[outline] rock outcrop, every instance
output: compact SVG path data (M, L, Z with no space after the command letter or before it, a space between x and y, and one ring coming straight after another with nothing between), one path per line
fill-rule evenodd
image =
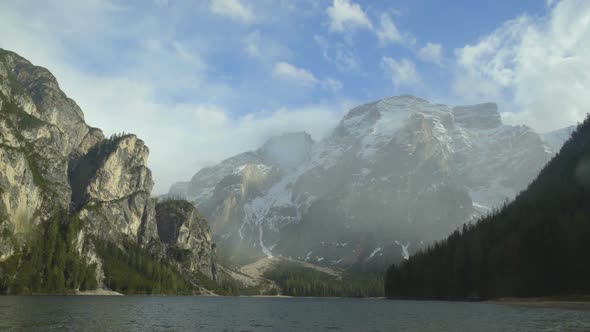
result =
M155 208L156 212L157 229L160 240L168 247L170 253L182 256L178 259L184 263L185 267L194 272L198 271L214 278L215 256L212 249L211 235L207 221L202 217L194 206L187 201L181 200L167 199L157 203Z
M118 137L113 137L98 143L83 156L73 171L72 180L72 187L77 189L72 196L72 201L84 220L102 220L91 224L95 227L93 233L113 238L117 234L123 234L131 237L141 244L145 244L157 239L154 204L150 196L153 185L150 171L147 167L148 149L143 142L133 135L126 135Z

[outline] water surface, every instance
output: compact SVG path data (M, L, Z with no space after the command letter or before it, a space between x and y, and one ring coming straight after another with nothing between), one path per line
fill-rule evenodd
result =
M276 298L226 297L168 297L46 296L32 297L24 296L0 296L0 330L35 331L176 331L180 330L203 331L453 331L590 331L590 312L553 309L523 308L484 303L373 300L363 299Z

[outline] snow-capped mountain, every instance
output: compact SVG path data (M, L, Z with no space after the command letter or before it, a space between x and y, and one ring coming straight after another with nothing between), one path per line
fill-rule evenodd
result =
M321 264L350 266L359 263L382 263L403 259L420 247L442 238L454 229L512 198L527 185L567 138L567 134L555 133L543 137L527 127L503 125L496 104L451 107L410 96L396 96L351 109L328 137L316 143L306 133L294 133L272 138L259 150L241 154L223 161L218 165L200 170L189 182L174 184L169 195L186 197L194 202L210 222L217 241L222 241L228 257L238 262L264 255L280 255Z

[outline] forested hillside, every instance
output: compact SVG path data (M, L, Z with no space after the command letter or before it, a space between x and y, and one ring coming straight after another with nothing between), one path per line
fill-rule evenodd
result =
M392 265L386 273L385 292L389 298L476 299L485 299L503 297L526 297L590 293L590 182L590 117L586 118L559 152L545 167L534 182L513 201L472 225L466 225L452 234L446 239L414 255L407 261L398 266Z
M383 296L383 281L381 277L372 273L364 273L356 271L348 271L344 273L339 277L291 262L286 261L282 261L275 267L264 274L264 277L275 282L282 290L282 294L290 296L319 297L379 297Z
M81 222L79 218L69 215L64 211L57 211L54 216L26 234L26 244L22 246L6 260L0 262L0 294L65 293L69 291L93 289L97 288L96 268L95 264L89 264L80 254L76 246L76 238L81 227ZM0 241L11 242L17 242L16 238L5 230L0 236ZM4 221L0 217L0 224Z

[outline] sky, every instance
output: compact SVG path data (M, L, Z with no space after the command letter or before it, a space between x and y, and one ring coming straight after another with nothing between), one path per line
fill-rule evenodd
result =
M497 101L504 121L509 124L529 126L542 133L581 122L590 108L590 0L460 0L450 1L428 0L143 0L128 1L106 0L3 0L0 4L0 47L17 52L35 64L48 68L57 78L63 91L80 105L89 125L103 129L106 135L122 132L137 134L150 148L149 164L154 176L156 194L166 193L173 182L190 179L198 170L241 152L258 148L270 137L287 132L306 131L318 140L326 136L350 107L395 95L411 94L433 101L454 105Z

